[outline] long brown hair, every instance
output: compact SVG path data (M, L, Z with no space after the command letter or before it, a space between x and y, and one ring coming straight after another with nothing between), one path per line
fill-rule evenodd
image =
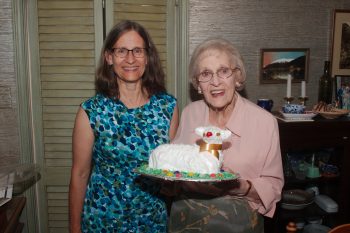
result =
M106 37L101 53L98 67L96 73L96 91L111 98L120 98L119 88L117 83L116 74L114 73L113 66L108 64L105 58L105 52L112 52L113 47L116 42L125 32L134 31L138 33L141 37L143 39L146 50L147 61L145 71L142 77L142 89L146 90L149 97L156 94L166 91L165 84L165 76L157 50L149 34L144 27L136 22L128 20L124 20L114 26Z

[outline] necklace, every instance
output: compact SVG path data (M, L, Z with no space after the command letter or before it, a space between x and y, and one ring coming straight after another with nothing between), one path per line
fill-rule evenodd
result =
M143 95L145 94L140 93L136 98L133 98L121 97L120 100L126 107L130 109L132 108L136 108L141 106L145 104L147 98Z

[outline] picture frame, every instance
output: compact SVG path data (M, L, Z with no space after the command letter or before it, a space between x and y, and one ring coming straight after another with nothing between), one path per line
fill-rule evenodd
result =
M308 77L309 57L309 48L263 48L260 52L261 59L260 64L260 83L263 84L286 83L288 76L292 76L292 83L299 83L303 81L307 81Z
M350 76L335 76L336 84L335 92L336 96L336 100L339 108L344 109L350 110Z
M343 10L335 9L333 17L333 29L332 58L331 73L332 77L340 75L346 76L350 76L350 10Z

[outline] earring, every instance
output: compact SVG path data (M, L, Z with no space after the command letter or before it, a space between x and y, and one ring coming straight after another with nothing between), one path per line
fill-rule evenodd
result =
M202 91L199 87L198 90L198 94L202 94Z

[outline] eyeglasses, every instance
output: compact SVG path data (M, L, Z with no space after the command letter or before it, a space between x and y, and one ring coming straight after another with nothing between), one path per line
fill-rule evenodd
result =
M216 75L220 78L222 79L226 79L230 77L234 72L239 70L241 70L237 67L233 69L226 67L221 67L223 68L220 68L216 71ZM211 81L214 75L214 74L212 71L208 70L204 70L204 71L200 73L197 77L197 78L199 82L207 82Z
M112 48L112 51L113 53L116 57L125 58L129 53L131 51L134 57L139 58L143 58L145 54L145 48L141 48L137 47L136 48L130 49L130 50L126 48Z

